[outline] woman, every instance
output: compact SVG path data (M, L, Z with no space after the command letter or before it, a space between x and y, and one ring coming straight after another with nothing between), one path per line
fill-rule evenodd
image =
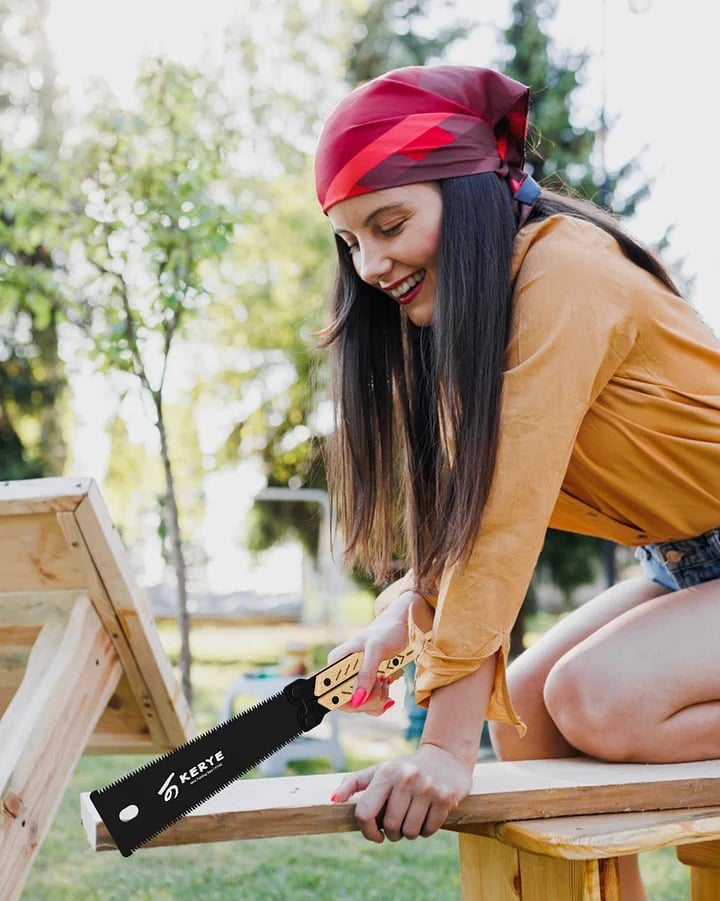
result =
M355 90L332 111L321 134L316 161L317 194L336 234L339 262L330 323L323 336L332 358L337 419L328 470L337 521L345 536L349 559L385 580L398 553L408 573L380 595L373 624L332 652L330 662L358 649L366 653L351 706L375 714L387 705L388 688L374 677L379 661L413 641L418 652L415 691L428 716L417 752L344 778L332 798L342 802L361 790L355 813L370 841L431 835L469 790L483 722L491 719L495 750L501 759L560 757L583 753L611 760L663 762L720 757L720 671L716 647L720 615L720 344L681 297L661 262L597 208L541 190L523 170L529 94L527 87L487 69L439 66L398 69ZM506 670L510 631L526 592L548 526L593 535L636 547L644 575L618 584L562 621ZM643 893L632 861L623 875L626 895Z

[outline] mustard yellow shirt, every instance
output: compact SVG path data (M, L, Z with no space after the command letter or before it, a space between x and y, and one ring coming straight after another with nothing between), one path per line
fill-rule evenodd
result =
M411 636L419 652L415 687L417 702L425 706L432 691L473 671L500 649L488 717L522 726L511 704L505 677L510 632L527 590L548 527L605 538L630 546L694 536L720 525L720 343L691 307L626 258L613 238L592 224L562 215L523 227L516 237L512 266L514 314L506 358L497 465L478 537L467 564L447 566L440 581L431 635L424 636L411 623ZM377 610L414 583L411 572L378 597Z

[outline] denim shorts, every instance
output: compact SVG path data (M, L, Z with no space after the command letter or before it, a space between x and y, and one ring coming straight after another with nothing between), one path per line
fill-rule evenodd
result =
M635 556L639 561L644 574L664 587L674 591L720 578L720 528L716 528L696 537L642 546L635 550Z

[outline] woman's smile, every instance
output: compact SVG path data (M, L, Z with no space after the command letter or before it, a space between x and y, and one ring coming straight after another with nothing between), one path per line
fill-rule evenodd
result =
M401 304L405 305L409 303L419 294L426 275L426 271L423 268L410 276L393 285L382 289Z
M363 281L386 294L400 305L414 324L424 327L432 323L435 312L439 240L442 216L442 197L436 183L415 183L351 197L334 205L328 213L335 232L347 245L347 251L358 275Z

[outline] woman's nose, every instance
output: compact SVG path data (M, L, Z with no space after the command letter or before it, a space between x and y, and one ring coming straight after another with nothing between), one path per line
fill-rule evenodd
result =
M359 275L362 280L370 284L375 285L391 270L392 262L389 257L378 248L373 246L358 249L358 253L356 259L357 270Z

